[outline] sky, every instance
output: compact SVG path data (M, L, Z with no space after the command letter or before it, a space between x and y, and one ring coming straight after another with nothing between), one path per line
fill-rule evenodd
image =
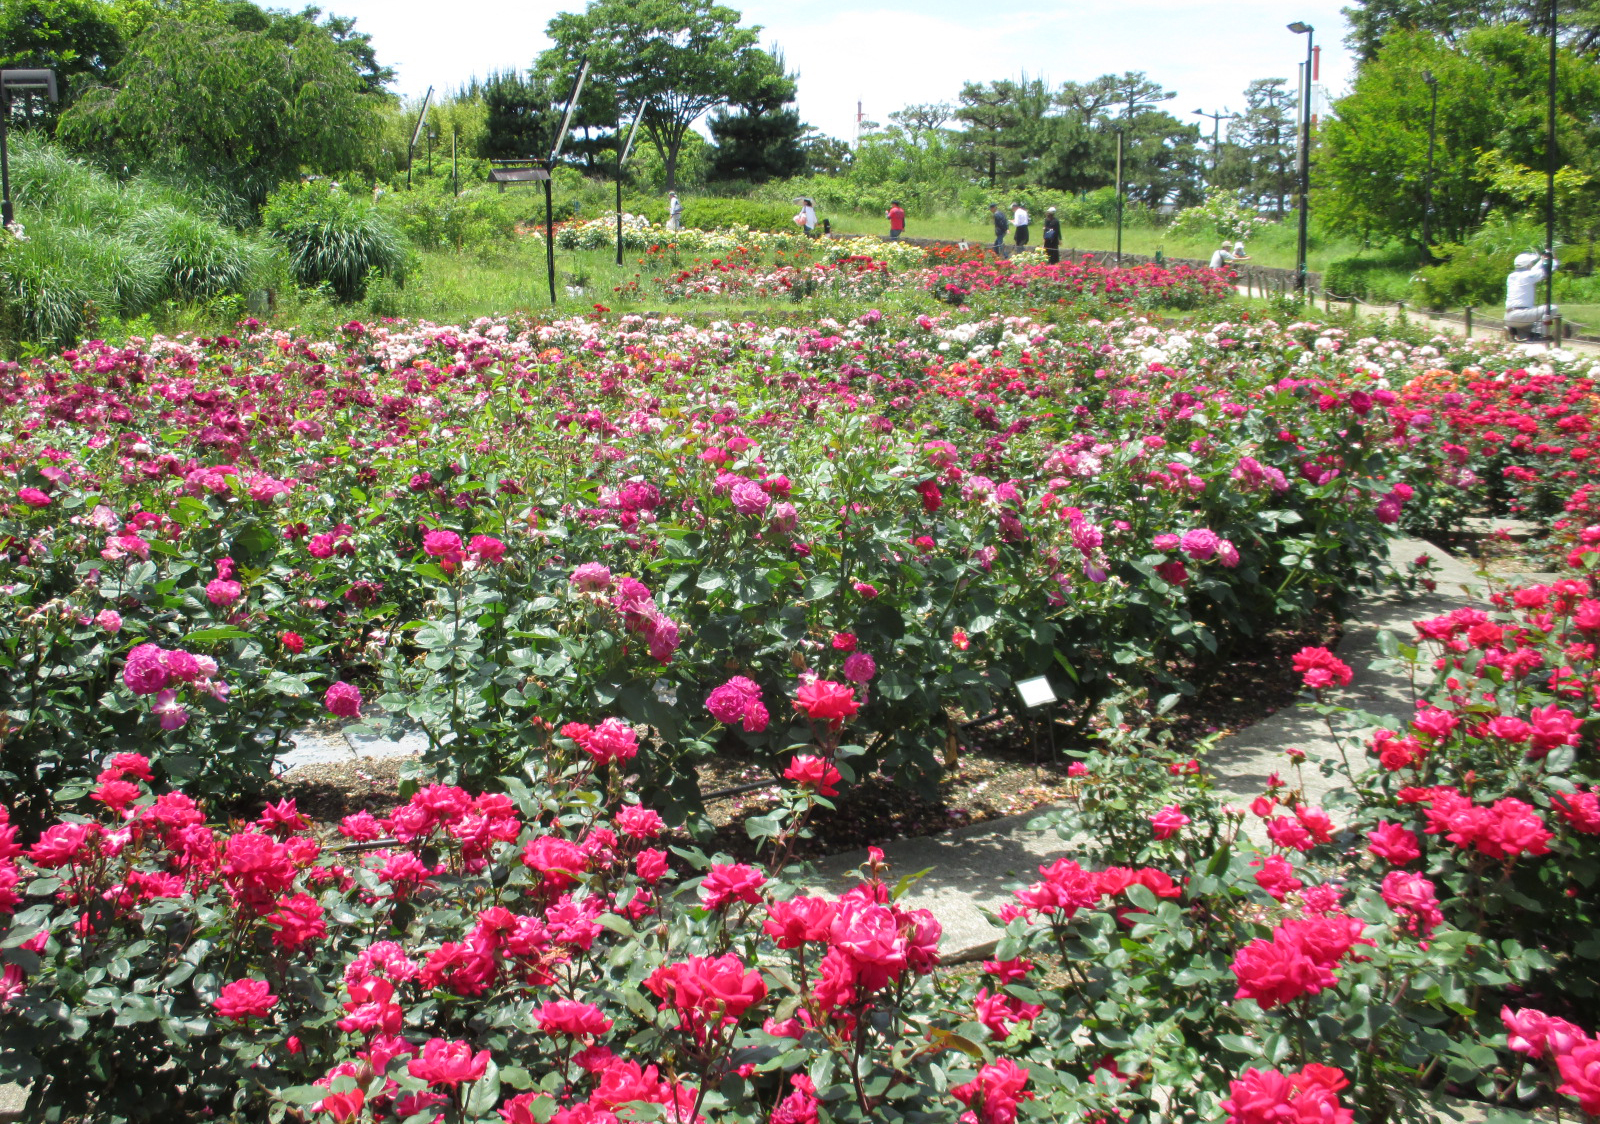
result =
M761 25L764 44L780 47L791 71L799 72L798 107L804 122L846 140L854 135L858 99L868 120L883 121L906 103L956 101L962 82L1041 75L1053 84L1140 69L1178 95L1167 107L1211 130L1210 122L1192 116L1193 109L1239 111L1248 81L1268 77L1296 78L1296 65L1304 59L1305 39L1285 29L1295 19L1312 24L1321 53L1319 83L1337 97L1353 72L1353 59L1342 42L1348 28L1339 10L1351 0L1059 0L1051 5L1034 0L816 0L810 3L776 0L722 0L743 12L747 24ZM580 0L322 0L325 10L356 18L358 29L371 34L379 60L397 69L396 92L419 97L429 85L449 90L496 69L526 69L548 43L543 28L558 11L579 9Z

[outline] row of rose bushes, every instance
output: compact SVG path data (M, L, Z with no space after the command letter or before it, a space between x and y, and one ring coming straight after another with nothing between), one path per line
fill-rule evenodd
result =
M1600 383L1591 357L1530 348L1497 361L1432 372L1407 384L1401 400L1404 410L1436 418L1445 450L1457 472L1468 473L1465 492L1447 486L1431 490L1426 506L1440 523L1484 503L1552 530L1551 551L1558 557L1576 545L1579 532L1600 520Z
M781 297L796 301L820 294L844 298L871 299L882 295L892 282L888 264L868 254L846 256L835 260L796 264L764 263L743 253L697 263L651 279L653 290L669 302L707 298L744 298L759 299ZM637 280L616 290L640 292Z
M705 697L707 716L731 726L790 710L810 735L789 761L786 803L751 833L767 843L762 867L685 847L631 789L639 733L616 718L560 726L546 755L490 792L430 783L383 819L358 812L322 839L288 800L226 825L181 791L154 792L148 757L109 753L92 787L93 816L68 816L36 836L0 824L0 1078L25 1082L33 1114L108 1120L200 1118L548 1122L910 1120L1010 1124L1019 1119L1166 1119L1175 1102L1196 1118L1242 1124L1347 1124L1421 1118L1441 1094L1527 1106L1553 1097L1600 1115L1593 896L1600 842L1592 711L1600 686L1599 529L1568 578L1418 623L1417 638L1393 649L1418 682L1419 708L1407 730L1380 730L1320 765L1346 781L1321 807L1305 800L1297 750L1247 808L1220 804L1198 765L1108 718L1102 744L1073 767L1075 795L1056 821L1076 857L1050 861L997 914L1004 938L977 973L940 971L938 920L900 902L905 886L874 852L850 890L823 892L785 864L790 845L840 782L866 691L835 679L805 678L789 699L734 676ZM1293 662L1330 721L1354 720L1331 702L1352 671L1325 649L1304 649Z
M965 260L955 264L934 266L919 277L918 284L941 300L956 305L968 304L975 294L1022 300L1031 305L1081 301L1085 298L1098 298L1110 304L1142 308L1194 309L1219 303L1234 293L1230 272L1179 264L1171 266L1150 263L1127 267L1094 265L1094 255L1085 255L1081 260L1052 263L1006 259Z
M0 579L15 611L0 621L1 778L24 820L85 794L77 778L109 746L146 753L161 779L213 794L249 790L303 724L324 712L422 728L433 759L480 783L547 751L554 723L574 710L615 715L650 727L642 783L682 804L695 799L692 766L718 743L779 766L796 733L785 717L719 732L677 700L701 696L726 672L784 691L802 674L849 675L868 693L860 768L883 767L910 784L932 778L950 718L1009 704L1012 680L1043 673L1078 712L1131 685L1176 702L1189 666L1368 580L1413 489L1447 461L1425 419L1399 420L1392 382L1457 357L1305 326L1240 323L1173 331L1133 321L1048 326L1023 317L897 319L872 312L811 327L693 326L668 318L576 319L514 333L507 324L350 326L334 341L274 333L118 347L96 344L0 372L13 439L0 458L11 493L0 512Z

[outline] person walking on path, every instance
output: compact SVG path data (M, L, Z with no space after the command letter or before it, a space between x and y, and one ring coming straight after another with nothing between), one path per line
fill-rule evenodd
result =
M995 236L993 247L994 253L1000 257L1006 257L1004 239L1010 223L1003 211L995 204L990 204L989 208L993 223Z
M1014 227L1014 245L1020 249L1027 246L1029 241L1029 230L1030 216L1020 201L1013 204L1012 222Z
M808 198L801 198L801 211L794 216L794 221L803 231L807 237L816 237L817 218L813 202Z
M682 230L682 223L683 205L676 192L670 192L669 197L669 204L667 229L674 231Z
M905 226L905 212L900 202L894 200L887 212L890 233L888 238L892 241L898 241L902 237Z
M1060 226L1055 207L1048 207L1046 213L1046 217L1044 221L1042 237L1047 260L1051 264L1059 263L1060 255Z

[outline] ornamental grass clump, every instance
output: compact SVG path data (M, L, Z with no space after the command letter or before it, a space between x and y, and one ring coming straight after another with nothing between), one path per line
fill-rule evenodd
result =
M291 273L300 285L310 288L326 285L339 301L354 301L363 295L370 276L379 275L403 282L406 266L404 243L397 228L368 199L343 191L329 182L287 183L273 192L262 209L262 229L284 248Z

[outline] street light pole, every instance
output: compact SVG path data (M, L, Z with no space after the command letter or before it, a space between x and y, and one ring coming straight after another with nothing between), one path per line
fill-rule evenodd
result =
M1219 163L1220 143L1220 119L1235 119L1239 115L1232 113L1225 109L1219 113L1213 113L1198 109L1193 111L1194 115L1210 118L1213 122L1213 143L1212 178L1215 182Z
M616 221L617 225L616 264L620 267L623 263L623 221L622 217L623 193L623 171L626 159L631 152L631 148L643 113L643 106L637 111L625 142L622 142L621 122L620 111L618 121L618 133L619 145L616 172Z
M1438 80L1431 70L1424 70L1424 80L1430 89L1431 101L1425 185L1425 203L1422 224L1423 259L1424 264L1431 263L1433 259L1431 252L1431 215L1433 203L1433 187L1438 97Z
M1549 24L1549 53L1547 87L1547 124L1546 151L1547 161L1546 210L1546 291L1545 334L1549 346L1554 347L1549 309L1553 304L1555 201L1555 178L1557 167L1556 132L1557 63L1558 59L1558 17L1556 0L1549 0L1548 14Z
M1307 35L1307 49L1301 105L1301 126L1299 168L1299 210L1297 256L1296 291L1303 300L1307 291L1308 210L1310 130L1313 65L1313 50L1314 28L1301 20L1287 25L1290 32Z
M1123 157L1125 129L1119 125L1116 129L1117 139L1115 177L1116 181L1116 232L1115 255L1116 265L1120 268L1122 261L1123 193Z

